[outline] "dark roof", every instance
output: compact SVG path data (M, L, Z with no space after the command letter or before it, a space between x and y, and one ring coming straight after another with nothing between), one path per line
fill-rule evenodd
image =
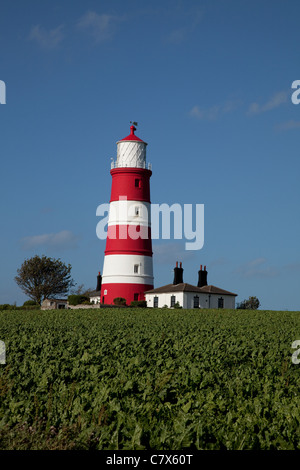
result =
M226 295L230 295L237 296L237 294L231 292L217 287L212 285L208 285L200 288L200 291L204 293L210 293Z
M89 297L100 296L101 291L99 290L100 291L94 290L96 291L92 291L88 293L88 295Z
M237 296L237 294L230 292L212 285L209 285L201 287L194 286L187 283L181 283L176 285L170 284L154 289L146 291L145 294L160 293L186 292L207 293L225 295L230 295Z
M145 292L148 293L165 293L180 292L184 291L191 292L199 292L199 288L186 283L180 283L178 284L170 284L157 288L147 291Z

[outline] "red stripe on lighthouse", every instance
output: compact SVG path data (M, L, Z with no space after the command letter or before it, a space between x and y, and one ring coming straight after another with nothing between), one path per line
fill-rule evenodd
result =
M152 174L151 170L139 168L117 168L111 170L112 180L111 197L110 202L119 200L121 196L122 197L126 195L128 200L134 200L141 201L150 202L150 183L149 181Z
M132 300L145 300L145 296L144 293L148 290L153 289L153 285L137 284L107 283L109 284L102 284L101 291L101 303L108 304L113 304L114 299L118 297L122 297L122 298L126 299L127 305L131 305L130 304Z
M146 226L124 225L115 225L111 226L108 226L105 254L139 254L147 256L152 256L152 251L151 228ZM134 240L133 236L139 236Z

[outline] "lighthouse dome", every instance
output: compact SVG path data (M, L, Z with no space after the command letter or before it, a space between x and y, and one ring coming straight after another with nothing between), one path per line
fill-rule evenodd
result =
M117 160L114 164L114 167L131 167L146 168L146 149L147 143L142 140L138 137L134 133L136 129L133 124L130 128L130 133L128 136L117 142Z

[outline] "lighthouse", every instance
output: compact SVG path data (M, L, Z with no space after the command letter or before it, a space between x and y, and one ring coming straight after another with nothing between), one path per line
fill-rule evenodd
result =
M104 259L100 300L102 304L113 304L114 299L120 297L125 298L128 306L133 301L145 299L144 292L153 288L153 274L151 226L150 178L152 173L150 164L146 165L146 151L147 143L135 135L136 127L131 125L129 135L117 142L117 159L111 163L111 171L112 181L106 244Z

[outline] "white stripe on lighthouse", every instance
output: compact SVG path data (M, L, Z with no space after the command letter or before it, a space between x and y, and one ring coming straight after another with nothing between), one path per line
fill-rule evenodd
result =
M140 225L150 227L151 225L151 203L142 201L133 201L125 199L124 200L114 201L110 202L108 225Z
M102 285L110 283L119 283L142 284L153 284L153 272L152 257L147 256L127 254L121 255L114 254L104 256L104 261L102 281Z
M137 167L144 168L146 160L146 143L142 142L128 141L121 141L117 143L117 167Z

